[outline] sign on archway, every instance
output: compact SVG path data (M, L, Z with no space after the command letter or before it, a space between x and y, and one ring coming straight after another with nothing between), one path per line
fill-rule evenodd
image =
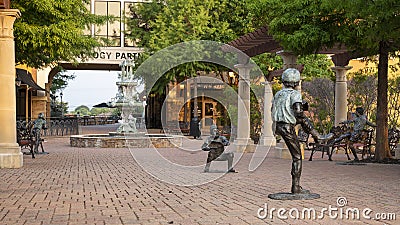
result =
M84 61L85 63L104 64L119 64L121 61L126 60L137 60L139 56L143 51L143 50L139 48L125 47L103 47L105 48L101 48L95 52L93 56L89 59Z

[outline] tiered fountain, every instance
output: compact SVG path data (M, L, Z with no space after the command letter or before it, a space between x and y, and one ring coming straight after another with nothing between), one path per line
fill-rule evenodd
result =
M133 72L134 62L130 60L125 60L120 65L122 70L119 76L119 81L116 83L118 87L118 92L115 98L113 98L107 103L108 107L120 109L121 115L120 125L116 132L111 132L108 134L75 135L70 137L70 145L73 147L88 147L111 148L131 147L136 148L148 148L153 146L157 148L168 147L174 147L181 146L182 142L182 136L175 135L153 134L147 134L144 132L139 132L136 128L136 119L133 114L136 108L142 106L142 103L138 102L137 82L133 81Z
M115 98L112 98L110 102L107 103L108 106L112 108L118 108L120 111L122 120L120 121L120 125L115 133L111 133L109 134L124 135L133 135L138 133L136 126L136 119L133 114L135 108L139 108L143 104L138 102L138 94L136 88L138 83L133 81L133 71L134 63L129 60L124 60L120 65L122 72L119 76L119 81L116 83L118 87L118 92Z

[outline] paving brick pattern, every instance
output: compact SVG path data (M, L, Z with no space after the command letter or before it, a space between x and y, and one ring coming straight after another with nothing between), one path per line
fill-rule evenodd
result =
M24 156L24 167L20 169L0 169L0 224L150 224L292 224L400 224L400 165L367 164L363 165L338 165L337 162L346 160L344 156L335 154L333 163L317 154L313 162L303 161L302 186L321 195L321 199L298 201L280 201L268 199L267 195L271 193L286 192L290 189L290 160L275 158L272 151L259 168L252 173L247 170L252 153L245 153L236 166L238 173L229 173L212 182L196 186L178 186L161 181L145 172L132 156L129 149L74 148L69 146L69 137L49 137L43 146L49 155L38 155L36 159L31 159L29 155ZM348 204L341 209L354 208L362 209L369 208L373 211L368 215L373 216L377 213L396 213L396 220L382 220L378 221L361 217L361 219L345 219L345 213L341 214L343 218L329 218L327 211L322 219L296 219L279 217L276 211L263 219L257 218L257 213L261 207L291 209L300 211L305 208L315 208L318 217L322 208L337 207L337 197L345 197ZM187 165L203 165L207 152L197 151L183 151L175 149L159 149L162 155L178 164ZM187 147L195 148L203 143L199 140L186 142ZM210 168L225 168L227 162L215 162ZM95 132L97 127L90 127L82 132ZM164 168L155 161L153 166ZM208 175L198 171L199 177ZM108 130L103 127L98 133Z

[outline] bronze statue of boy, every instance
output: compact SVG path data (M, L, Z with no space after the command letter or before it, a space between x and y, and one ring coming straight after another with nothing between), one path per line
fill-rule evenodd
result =
M359 161L356 151L355 147L354 147L353 143L356 143L361 138L362 132L366 126L367 125L371 126L372 127L376 127L376 125L367 120L366 114L365 116L364 113L364 109L361 107L357 107L352 119L345 121L339 123L342 124L348 124L353 123L353 130L350 132L345 133L330 142L330 145L333 145L337 143L342 141L344 139L349 139L350 143L350 148L354 157L354 161Z
M275 132L281 136L285 142L292 156L292 167L291 171L292 179L291 194L309 194L309 190L303 190L300 184L300 180L302 169L302 156L299 141L295 129L296 124L300 124L305 132L311 134L315 141L327 140L333 137L333 135L321 136L313 127L310 120L304 115L303 104L301 93L294 88L299 85L300 79L300 73L297 69L289 68L284 71L282 75L282 82L285 87L276 93L273 100L272 114L272 118L276 127Z
M209 169L212 161L216 160L219 161L227 161L228 163L228 172L236 172L233 168L232 164L233 164L234 153L230 152L224 152L225 146L229 145L230 144L227 138L223 136L221 136L219 131L217 127L213 124L210 128L210 135L205 141L202 146L202 150L207 151L208 151L208 155L206 165L204 171L205 172L209 172Z
M46 123L47 125L47 123L44 117L44 115L43 113L39 113L38 117L33 123L33 131L32 131L35 138L35 144L34 149L35 153L38 153L39 144L40 146L41 144L42 152L44 152L43 145L42 146L41 130L43 129L47 129Z

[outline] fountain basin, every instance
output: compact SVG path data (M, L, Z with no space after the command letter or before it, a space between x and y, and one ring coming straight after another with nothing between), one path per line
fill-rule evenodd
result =
M87 148L153 148L151 147L160 148L170 148L181 147L182 145L183 136L176 135L154 134L145 134L141 133L135 134L126 134L122 135L114 133L109 134L98 134L78 135L74 135L70 137L70 144L72 147Z

